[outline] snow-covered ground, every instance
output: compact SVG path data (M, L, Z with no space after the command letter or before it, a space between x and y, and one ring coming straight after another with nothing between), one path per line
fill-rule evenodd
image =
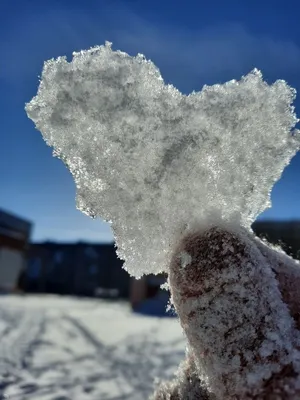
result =
M184 354L185 342L178 321L167 318L163 319L140 316L132 313L126 303L112 303L100 300L80 299L52 296L1 296L0 301L0 399L27 400L119 400L123 399L138 400L147 399L153 389L155 378L163 379L171 377Z

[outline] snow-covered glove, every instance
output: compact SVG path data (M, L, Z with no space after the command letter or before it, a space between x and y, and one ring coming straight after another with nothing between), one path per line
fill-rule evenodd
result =
M169 274L169 282L173 302L188 340L189 350L186 361L181 365L176 379L172 382L162 384L157 390L153 398L157 400L206 399L300 399L300 354L298 350L300 334L299 328L300 280L300 264L281 251L261 241L245 229L232 227L221 228L212 226L203 231L189 233L180 242L172 258Z

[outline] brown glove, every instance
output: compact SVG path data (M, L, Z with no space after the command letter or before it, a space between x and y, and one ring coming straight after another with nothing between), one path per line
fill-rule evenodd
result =
M154 398L158 400L201 399L300 399L300 355L298 348L300 341L300 332L297 328L299 317L300 292L298 289L300 281L300 265L285 254L264 243L242 228L227 228L210 227L203 231L189 233L180 242L175 251L170 265L169 282L173 302L188 340L189 352L187 359L180 368L177 379L160 387L157 391Z

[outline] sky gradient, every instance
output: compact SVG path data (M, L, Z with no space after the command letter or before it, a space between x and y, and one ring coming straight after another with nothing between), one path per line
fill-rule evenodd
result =
M261 69L267 82L272 82L277 79L285 79L292 86L300 91L300 25L298 21L300 6L295 2L283 2L279 5L266 1L260 6L254 1L247 3L239 1L209 1L202 5L195 1L158 0L146 1L79 1L1 0L0 5L0 111L1 120L0 141L0 208L24 217L34 222L33 240L75 241L80 240L109 241L113 239L110 229L103 221L91 219L75 209L75 187L72 177L62 162L52 156L52 152L25 113L24 105L36 94L43 63L47 59L64 55L70 58L73 51L89 48L108 40L113 42L113 48L125 51L132 55L142 53L159 67L166 82L171 83L185 93L201 89L204 84L212 84L240 77L256 67ZM300 219L300 155L298 152L272 191L272 208L264 213L260 218L285 219ZM295 100L296 111L300 115L300 100Z

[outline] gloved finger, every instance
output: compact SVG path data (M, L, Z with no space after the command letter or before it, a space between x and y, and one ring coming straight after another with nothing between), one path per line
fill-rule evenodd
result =
M213 400L213 398L207 390L203 385L199 378L193 357L189 354L186 359L180 364L175 378L168 382L163 382L156 390L154 394L149 400Z
M241 228L231 229L212 227L202 232L190 233L181 240L172 258L169 274L169 283L173 301L193 354L200 379L206 382L209 391L213 392L218 399L267 399L269 394L287 399L300 398L299 365L299 354L296 348L297 337L294 323L287 306L282 300L275 274L269 263L248 233Z
M279 283L279 287L283 300L288 306L292 317L294 318L297 328L300 329L300 263L289 256L280 249L266 243L255 237L255 242L264 256L266 257Z

